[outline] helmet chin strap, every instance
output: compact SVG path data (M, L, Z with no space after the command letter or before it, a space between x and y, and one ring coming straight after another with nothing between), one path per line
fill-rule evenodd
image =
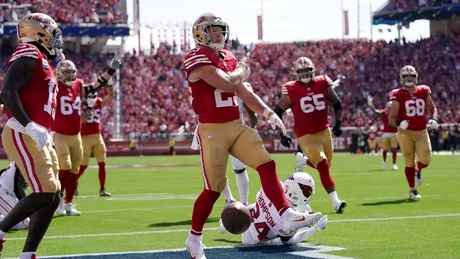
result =
M75 83L75 80L71 81L66 81L65 84L70 87L71 86Z
M309 83L311 80L311 78L300 78L300 81L304 83Z

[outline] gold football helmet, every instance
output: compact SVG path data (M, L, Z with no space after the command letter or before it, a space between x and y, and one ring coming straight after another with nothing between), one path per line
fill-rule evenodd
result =
M400 82L403 86L408 87L412 87L416 85L418 81L418 74L416 70L413 66L409 65L405 65L400 71Z
M63 59L62 53L64 44L62 37L62 33L57 24L51 17L45 14L41 13L33 13L28 15L21 19L17 25L17 35L19 43L36 43L43 48L44 52L48 57L50 59L54 59L55 57L59 57Z
M294 73L297 77L298 80L304 83L308 83L313 79L315 70L315 67L313 63L309 58L305 57L299 57L293 64L293 69Z
M220 18L211 13L205 13L198 18L193 25L192 30L193 37L196 43L199 45L205 46L215 50L220 50L224 48L225 44L229 38L229 26Z
M75 65L72 61L68 60L64 60L60 62L57 64L55 71L57 79L69 87L73 85L77 78L77 69Z

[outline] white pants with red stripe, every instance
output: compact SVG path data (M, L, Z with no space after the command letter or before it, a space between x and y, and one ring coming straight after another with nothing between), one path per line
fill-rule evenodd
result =
M15 194L8 191L0 185L0 212L2 215L0 218L0 220L3 220L3 216L7 216L10 212L18 202L18 200L15 195ZM27 218L12 228L15 229L24 229L28 228L30 220L31 219Z

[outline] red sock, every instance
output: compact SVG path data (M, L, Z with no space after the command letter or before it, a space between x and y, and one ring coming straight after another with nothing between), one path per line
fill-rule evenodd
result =
M383 157L383 161L386 162L387 156L387 152L385 149L382 153Z
M394 149L393 148L392 153L393 164L396 164L397 152L397 151L398 150Z
M407 167L406 165L405 170L405 172L406 178L410 188L415 188L415 167Z
M102 163L98 163L99 169L98 174L100 183L100 187L101 189L105 187L106 173L105 162L100 162Z
M77 181L78 183L79 179L83 174L87 168L89 166L85 165L80 165L79 173L78 173L77 177Z
M69 173L66 180L66 185L65 202L67 203L71 203L73 199L75 193L77 182L77 174Z
M311 167L312 168L316 169L317 167L314 163L309 160L307 160L307 165Z
M65 190L67 178L68 175L71 174L70 170L59 170L59 172L58 177L61 184L61 192L64 192Z
M267 197L273 204L280 214L281 215L290 207L285 197L284 191L280 181L276 173L276 165L273 160L269 162L259 166L256 169L259 174L262 187L264 192Z
M330 174L329 168L329 164L327 160L325 159L318 164L317 169L320 175L321 182L325 190L326 189L327 190L335 186L335 184Z
M426 165L420 162L417 162L416 169L416 170L420 170L427 167L429 165Z
M204 225L212 211L214 203L216 202L220 195L220 193L204 189L196 200L194 206L192 217L192 228L190 233L194 235L201 236Z

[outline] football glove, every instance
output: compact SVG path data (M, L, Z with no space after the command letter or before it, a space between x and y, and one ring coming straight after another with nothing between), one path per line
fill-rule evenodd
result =
M373 97L369 95L367 98L367 102L370 107L373 103Z
M110 63L110 68L114 70L118 70L121 66L123 62L120 54L119 54L115 56Z
M437 121L433 119L430 119L429 122L428 122L431 127L432 128L436 130L436 128L437 130L439 126Z
M332 130L332 131L336 137L339 137L342 133L343 132L341 128L341 121L339 120L337 120Z
M290 146L291 148L292 140L288 135L283 135L283 133L280 133L281 144L285 147L289 148Z
M281 119L277 116L275 112L268 108L267 107L264 111L263 116L267 118L268 118L268 123L271 125L272 129L276 129L277 126L281 131L281 132L285 137L287 133L286 130L286 129Z
M405 130L408 128L409 122L407 120L403 120L401 121L397 121L397 123L396 123L399 128Z
M29 122L25 127L27 135L29 135L36 143L39 151L40 151L47 145L45 144L51 143L51 137L47 130L39 126L33 122Z

